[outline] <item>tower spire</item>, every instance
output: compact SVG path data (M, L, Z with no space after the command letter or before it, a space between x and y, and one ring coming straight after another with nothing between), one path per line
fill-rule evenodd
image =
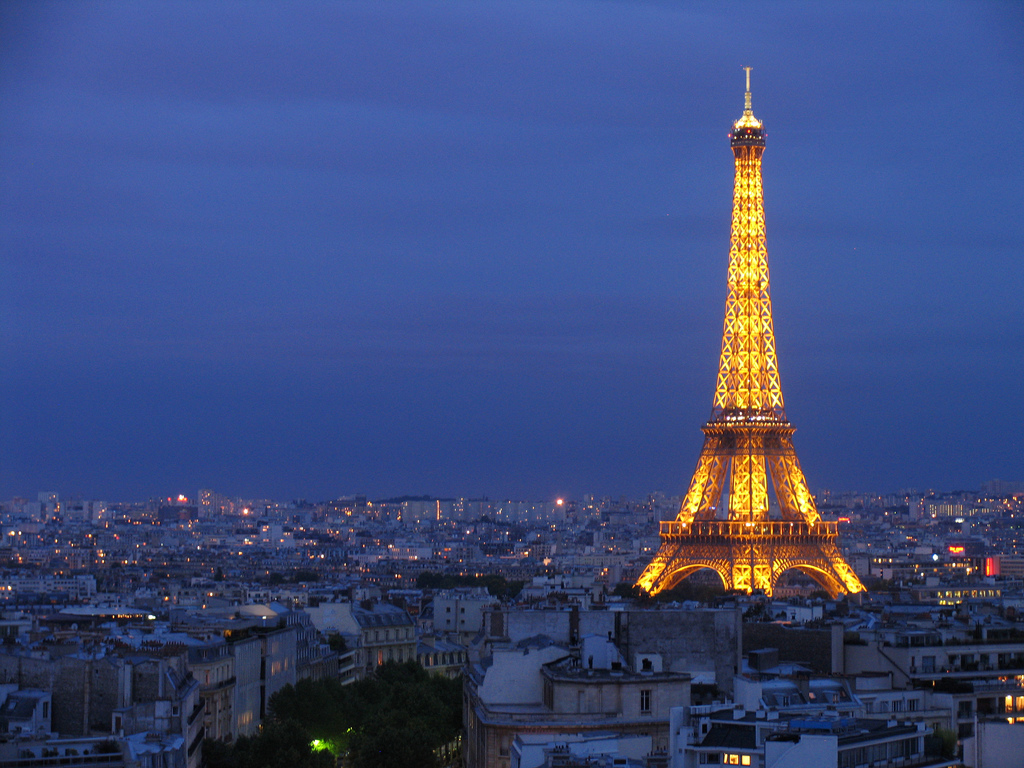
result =
M750 87L750 74L752 67L746 66L742 68L746 71L746 87L743 116L734 125L734 132L742 128L749 128L755 130L761 130L762 124L753 116L752 105L752 97Z

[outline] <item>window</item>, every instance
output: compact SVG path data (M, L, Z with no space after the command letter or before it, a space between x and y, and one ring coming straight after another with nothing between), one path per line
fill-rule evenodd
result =
M890 743L888 751L890 760L897 759L906 759L911 757L915 752L915 744L918 739L908 739Z
M907 702L908 711L913 712L918 710L919 703L917 699L912 699Z
M640 690L640 710L641 714L651 714L651 691L648 689Z
M49 701L44 701L42 705L42 717L45 718L49 717Z
M892 712L904 712L904 701L900 700L894 700L892 703Z
M867 748L867 758L870 763L881 763L886 761L888 748L886 744L876 744Z

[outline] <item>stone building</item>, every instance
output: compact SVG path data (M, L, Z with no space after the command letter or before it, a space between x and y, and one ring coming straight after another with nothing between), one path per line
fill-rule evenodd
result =
M496 649L480 663L470 665L464 678L465 768L509 768L514 740L526 734L541 735L555 740L573 734L598 733L650 737L653 751L664 753L668 749L670 709L690 705L690 674L668 670L659 654L638 654L629 664L614 642L600 635L585 636L573 649L542 636L525 639L508 648Z
M453 637L460 643L468 643L479 633L483 626L484 611L498 604L498 600L491 595L484 587L462 588L438 591L433 597L433 630L437 633Z
M361 677L370 673L377 667L389 661L415 661L417 657L417 642L414 621L406 610L386 603L365 600L358 603L345 602L333 603L322 603L318 606L307 609L314 625L320 632L326 635L337 633L346 637L350 647L355 646L355 667Z
M201 742L204 736L203 703L199 696L199 684L188 672L184 650L165 649L158 655L106 652L84 653L73 647L55 646L29 652L11 648L0 654L0 678L21 688L34 688L52 695L51 725L53 732L72 737L108 734L124 737L134 733L153 731L179 736L182 742L167 765L183 768L197 768L202 758Z
M213 730L210 737L230 741L237 737L255 734L267 712L270 699L276 691L298 680L298 663L299 627L288 624L279 613L265 606L252 606L248 616L224 615L181 614L176 617L174 628L202 641L204 650L191 652L188 660L200 682L202 695L213 708L207 718ZM227 650L215 650L223 642Z
M235 704L235 693L237 678L235 674L235 659L231 647L219 637L217 640L188 650L188 665L200 687L200 696L205 704L205 715L204 724L207 738L229 742L233 740L236 732L236 726L234 720Z
M417 662L429 672L451 678L459 677L468 659L467 649L461 645L443 640L432 635L428 635L421 638L417 644Z
M485 613L483 635L473 650L478 657L485 658L495 649L509 646L528 638L543 635L567 648L576 647L583 636L594 635L611 639L631 667L643 655L658 655L665 671L689 673L695 683L714 684L724 694L731 694L734 674L740 669L742 654L742 617L740 609L628 608L621 610L592 609L583 611L575 607L559 610L529 609L501 606Z

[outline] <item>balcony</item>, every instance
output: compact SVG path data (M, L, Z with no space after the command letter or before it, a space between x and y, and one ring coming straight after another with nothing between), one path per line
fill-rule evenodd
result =
M203 685L200 688L200 693L206 695L225 689L234 685L236 681L236 676L232 676L221 681L209 684Z
M699 521L687 523L676 521L664 521L659 524L661 537L720 537L725 538L752 537L791 537L795 536L818 537L835 537L838 531L838 523L821 521L813 525L802 522L776 521L754 522L726 521Z

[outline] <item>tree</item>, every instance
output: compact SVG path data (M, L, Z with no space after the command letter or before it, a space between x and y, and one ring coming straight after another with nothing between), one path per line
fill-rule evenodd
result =
M238 739L233 749L212 744L206 757L206 768L327 768L342 756L352 768L397 768L413 765L429 768L438 766L437 750L455 741L462 729L462 681L428 674L418 663L389 662L379 667L373 676L343 687L336 679L300 682L280 689L270 698L268 716L258 736Z
M438 761L434 753L433 746L436 737L422 720L412 720L407 711L393 711L384 715L382 721L376 723L375 727L364 730L354 736L348 764L354 768L406 768L411 765L423 768L438 768Z
M451 589L457 587L467 587L482 586L486 588L490 594L501 599L510 599L515 597L521 590L526 581L509 581L497 574L490 574L482 576L468 575L446 574L425 571L420 573L417 579L417 589Z
M240 768L235 755L235 751L233 746L222 741L206 738L203 742L202 748L203 764L203 768Z
M724 589L721 584L692 583L689 579L685 579L670 589L661 591L653 597L637 585L625 582L621 582L614 587L612 594L624 598L631 599L643 605L650 604L654 602L681 602L692 601L710 604L724 593Z
M946 758L951 758L955 756L957 747L957 734L951 730L939 726L935 728L933 733L929 736L925 738L925 751L926 755L935 756L940 756Z
M302 723L290 720L284 721L271 718L264 723L259 734L254 737L242 737L235 743L234 756L238 766L249 768L333 768L336 759L329 752L313 750L311 746L312 739Z

